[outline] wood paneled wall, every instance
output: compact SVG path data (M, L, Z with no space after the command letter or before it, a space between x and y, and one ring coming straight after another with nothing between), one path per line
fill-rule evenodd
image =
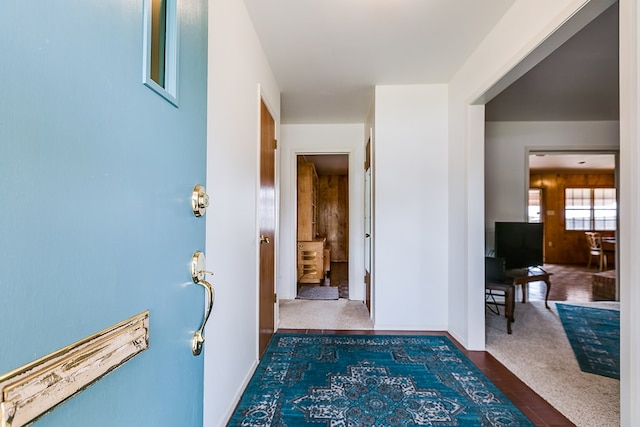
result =
M565 188L615 187L615 179L614 172L603 172L595 171L583 173L556 171L545 171L543 172L531 172L530 177L530 188L542 188L542 219L544 223L545 255L545 263L556 264L574 264L586 266L589 254L584 231L566 231L564 224L564 196ZM615 232L603 232L603 235L615 235Z
M322 237L326 237L326 247L331 249L331 261L348 261L349 248L348 244L349 226L349 214L348 209L349 203L348 196L349 192L348 179L348 175L319 175L318 180L318 235Z

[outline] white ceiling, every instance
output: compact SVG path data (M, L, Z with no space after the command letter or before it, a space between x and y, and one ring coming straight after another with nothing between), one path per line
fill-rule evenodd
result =
M363 123L371 106L375 85L446 83L494 25L498 22L516 0L244 0L270 65L281 90L281 124L342 123ZM488 121L575 120L617 120L619 115L618 46L618 7L616 3L485 105ZM535 161L547 162L566 160L563 167L577 162L560 157L546 156Z
M515 0L244 0L281 91L281 123L363 123L371 104L375 85L446 83L493 26L498 22ZM487 104L487 120L616 120L618 116L618 8L616 3L543 61Z
M615 158L613 154L592 154L588 153L574 154L547 154L533 154L529 156L529 170L608 170L610 171L615 169Z
M557 171L561 170L584 171L611 171L615 170L615 158L613 154L575 153L538 153L529 155L529 168L533 171L541 171L550 170ZM323 154L321 155L305 155L305 160L314 163L316 170L319 175L344 175L348 173L348 155Z
M402 84L447 83L464 61L516 0L248 0L244 0L270 65L281 90L281 123L363 123L371 105L375 85Z

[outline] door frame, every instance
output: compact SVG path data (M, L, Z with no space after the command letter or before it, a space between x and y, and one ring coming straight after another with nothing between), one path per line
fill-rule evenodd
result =
M296 288L295 292L296 298L299 290L298 283L298 272L297 268L299 260L299 255L298 251L300 242L297 237L298 227L299 223L298 216L298 203L297 199L298 193L298 181L299 177L298 170L300 156L304 157L308 156L312 158L316 156L334 156L347 157L347 181L349 184L350 162L350 157L348 153L325 153L321 154L301 154L295 156L296 161L294 177L294 181L292 181L292 186L295 196L293 205L295 212L292 223L296 224L295 231L295 248L293 255L296 272ZM349 210L351 206L350 199L350 188L348 185L347 192L347 231L346 235L347 239L347 249L346 253L347 259L348 263L351 255L350 246L350 241L351 237L349 228L350 212ZM320 190L320 175L315 167L314 169L316 174L317 182L316 196L319 201L320 198L319 194ZM319 226L320 221L319 204L316 207L317 212L316 225ZM324 248L326 249L329 247L328 241ZM322 259L325 266L327 261ZM322 277L326 277L325 270ZM314 163L312 159L309 163ZM305 158L304 161L310 161ZM331 255L335 255L332 251ZM328 263L331 264L331 259ZM349 286L349 293L351 289Z
M373 212L374 202L373 179L373 131L371 128L369 137L365 145L364 178L364 236L364 251L365 261L364 265L365 283L365 303L369 312L370 319L374 320L374 288L373 284L374 248L374 231ZM367 224L369 227L369 236L367 236ZM370 175L367 181L367 171ZM367 191L369 196L367 205ZM367 263L367 252L368 254L368 266Z
M357 272L357 263L353 262L354 256L355 255L364 257L364 248L362 248L362 253L355 253L354 243L357 237L351 233L359 233L358 236L363 235L357 230L364 229L364 218L356 218L353 215L356 200L352 196L356 184L355 180L354 171L356 167L355 162L354 149L325 149L315 148L307 150L295 149L291 151L290 160L292 203L293 214L291 224L291 238L289 243L292 248L296 248L297 244L296 236L297 218L297 175L297 157L300 155L348 155L349 204L348 208L349 212L349 233L348 237L349 251L349 299L364 300L364 288L359 291L353 288L361 283L355 281L359 276L362 280L364 275ZM295 296L297 292L296 288L297 278L297 267L296 262L292 262L290 270L288 274L290 278L292 287L289 291L291 295ZM358 229L353 231L352 223L353 219L357 219L361 227L354 227ZM361 245L356 245L357 249ZM292 255L295 256L295 250Z

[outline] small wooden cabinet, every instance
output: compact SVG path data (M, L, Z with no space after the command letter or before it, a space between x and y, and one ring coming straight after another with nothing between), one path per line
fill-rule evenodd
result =
M298 283L321 283L325 276L324 253L325 239L319 239L312 241L298 241L297 254L297 261Z

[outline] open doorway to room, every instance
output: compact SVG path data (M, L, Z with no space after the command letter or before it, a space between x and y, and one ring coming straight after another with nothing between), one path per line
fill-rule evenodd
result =
M349 299L349 204L349 158L347 154L308 154L297 156L297 246L296 255L297 299Z
M528 222L542 222L544 226L543 241L545 267L555 275L550 299L579 303L618 299L616 272L617 189L616 166L616 155L611 152L576 151L563 153L538 151L529 153L529 179Z
M355 166L364 160L356 148L317 152L309 151L294 151L286 163L290 165L290 202L292 216L287 221L291 232L288 236L292 251L283 259L291 269L290 293L279 299L278 331L309 330L369 330L373 328L373 322L364 300L363 285L361 272L364 268L364 251L362 235L364 230L359 218L364 218L363 170ZM310 289L311 295L305 295Z
M508 276L503 264L500 269L509 292L503 292L501 301L510 303L513 332L509 332L509 319L505 320L505 307L495 306L490 298L486 301L485 322L486 349L542 397L578 425L606 425L619 418L620 398L618 382L602 375L584 375L570 342L570 331L564 328L563 309L569 307L589 309L580 318L592 322L604 313L620 313L614 268L620 270L619 257L608 255L607 271L600 271L600 263L593 260L587 269L589 253L584 232L600 231L602 235L615 236L617 227L618 182L616 178L615 160L620 144L620 113L618 5L614 3L585 25L579 25L576 33L523 74L515 73L494 89L499 92L485 104L485 243L487 259L496 254L497 222L529 223L535 221L544 223L542 236L536 235L536 255L541 252L543 256L528 264L535 267L522 269L523 275ZM599 358L619 367L619 357L600 354ZM594 285L595 279L608 274L612 276L601 281L603 290ZM492 279L485 271L485 292L494 290L486 285ZM541 279L540 266L547 280L528 281L536 276ZM606 160L608 167L596 166L598 160ZM571 30L571 20L562 27ZM577 157L555 157L561 153ZM501 309L499 317L491 308ZM514 240L525 241L513 233ZM484 265L496 265L495 261Z
M587 267L590 255L585 232L598 232L603 237L615 237L617 197L615 164L619 143L619 51L618 6L615 2L584 25L571 37L522 75L512 82L485 105L485 215L487 234L487 248L492 250L495 240L495 224L499 221L544 222L542 247L544 264L568 266L583 270L579 281L568 276L567 287L554 285L563 282L563 275L554 271L549 300L579 302L618 298L614 277L606 279L609 290L605 296L597 290L595 296L591 290L592 274L615 275L601 270L611 270L616 264L615 249L607 250L607 268L594 261ZM585 284L573 292L565 289L576 282ZM546 300L545 287L542 283L539 296Z

